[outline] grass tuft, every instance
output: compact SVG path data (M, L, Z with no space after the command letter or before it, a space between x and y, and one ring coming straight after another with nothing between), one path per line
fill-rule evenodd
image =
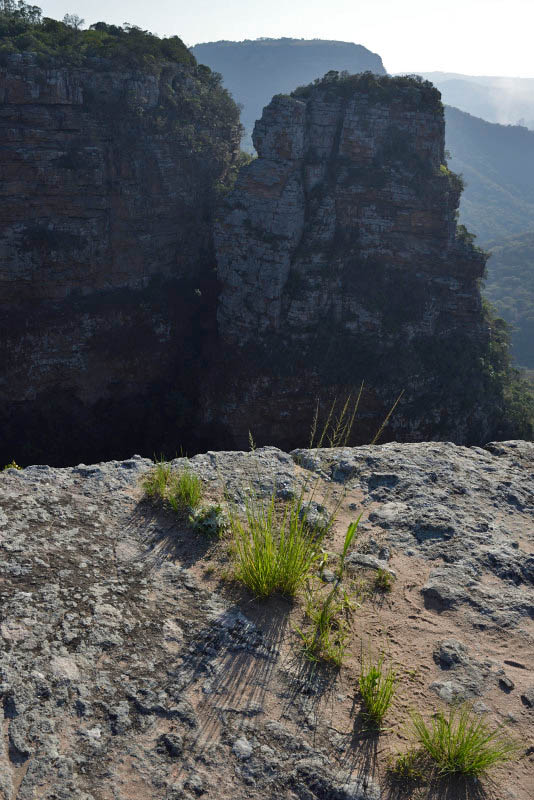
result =
M419 713L413 712L411 716L414 732L421 747L433 762L439 775L460 775L466 777L478 777L494 766L511 760L517 754L517 746L502 730L502 726L492 728L479 716L474 711L470 704L464 704L458 707L451 708L447 716L440 710L428 725Z
M202 483L199 477L186 468L179 472L171 470L171 465L167 462L161 460L156 463L154 468L143 477L141 484L146 496L150 499L168 504L176 513L192 511L198 508L202 499Z
M235 577L258 597L265 598L277 592L293 597L305 582L313 567L321 556L321 542L324 534L311 532L305 516L301 514L302 497L298 497L288 503L280 510L276 504L276 493L274 490L270 498L264 499L252 493L245 500L245 520L230 508L230 526L233 534L235 569Z
M189 470L185 469L178 474L172 473L168 484L167 497L169 503L172 509L176 512L194 510L199 506L202 499L202 484L200 478Z
M366 660L362 654L361 670L359 680L359 686L364 708L363 714L374 727L379 727L392 702L395 691L396 681L396 674L392 667L385 668L385 658L383 654L374 664L370 656Z

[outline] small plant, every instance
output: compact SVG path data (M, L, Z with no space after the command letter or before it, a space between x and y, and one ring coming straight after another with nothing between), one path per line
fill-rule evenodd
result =
M202 497L202 483L199 477L186 468L178 474L172 473L168 483L167 496L168 501L172 509L176 512L192 510L196 509L200 504Z
M11 469L22 470L23 468L17 464L15 460L12 460L11 462L3 467L3 471L9 469Z
M381 723L391 704L395 692L396 674L392 667L385 668L385 658L382 654L377 662L373 663L370 656L367 660L362 656L361 670L359 680L359 688L363 703L365 716L373 726L380 727Z
M420 750L412 749L404 753L398 754L396 758L392 759L388 767L388 771L391 777L396 781L405 783L421 781L425 779L424 762L424 753Z
M218 504L199 508L190 515L189 520L195 530L207 536L215 538L220 538L228 526L228 520L221 506Z
M345 590L340 590L337 583L326 595L321 597L320 586L316 583L310 583L307 588L306 599L306 616L312 624L310 629L306 631L295 629L302 641L304 654L310 661L315 662L321 661L340 667L344 659L346 642L349 634L349 623L348 618L353 609L353 603Z
M142 479L141 484L146 496L152 500L165 499L167 488L171 473L171 465L162 459L158 462L156 462L155 467L146 474Z
M181 471L173 471L170 464L161 459L150 472L143 477L141 484L146 496L155 501L160 501L168 505L177 513L195 510L200 504L202 497L202 483L199 477L186 468Z
M379 568L376 573L374 580L374 586L375 590L383 592L388 593L392 591L394 579L392 574L387 570L383 568Z
M492 767L512 759L517 754L517 745L502 732L502 726L492 728L480 717L475 712L470 704L465 704L451 708L447 716L440 710L428 725L419 713L411 713L414 732L421 747L432 761L439 775L460 775L466 777L478 777Z
M248 496L245 503L245 522L230 506L230 524L234 541L235 577L257 596L265 598L277 592L293 597L304 583L321 554L322 534L313 535L306 522L306 518L301 516L302 496L298 497L286 504L281 512L276 508L276 490L266 500L252 493Z
M355 537L362 514L360 514L357 520L349 524L346 534L342 551L339 558L340 558L339 564L337 572L339 580L340 582L342 580L345 566L345 562L348 550L353 541L354 537Z
M346 590L341 586L347 552L356 534L361 515L357 521L352 523L348 526L337 570L337 578L333 586L326 595L322 594L320 585L307 584L306 616L312 623L311 629L304 632L297 628L297 632L302 639L305 657L314 662L322 661L332 663L336 666L341 666L345 652L345 646L349 633L349 615L353 611L354 605Z

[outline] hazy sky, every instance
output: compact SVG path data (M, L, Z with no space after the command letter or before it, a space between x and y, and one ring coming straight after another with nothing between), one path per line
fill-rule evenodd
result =
M362 44L382 56L386 69L391 72L444 70L476 75L496 75L534 77L533 31L534 17L534 0L378 0L233 0L42 0L36 0L46 15L61 19L66 12L79 14L89 24L99 20L120 24L128 22L162 35L178 35L189 45L205 41L254 39L262 36L337 39Z

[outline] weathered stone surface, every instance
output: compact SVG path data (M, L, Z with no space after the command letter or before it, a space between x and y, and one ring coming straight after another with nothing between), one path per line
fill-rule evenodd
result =
M0 462L37 460L62 464L128 454L148 443L148 454L163 447L168 423L179 449L180 427L190 430L198 376L194 365L207 331L214 335L215 311L211 222L216 182L224 182L239 140L238 110L203 70L189 64L161 63L144 68L121 68L96 59L93 66L41 67L33 54L12 54L0 68L0 303L1 311L0 362Z
M445 167L443 111L434 88L414 81L392 88L388 78L359 77L327 81L300 93L275 96L255 125L254 140L259 157L242 171L216 226L216 255L221 285L218 318L225 367L207 389L205 416L226 422L228 441L243 447L250 429L257 439L289 448L307 440L317 396L329 405L334 397L357 392L362 379L365 383L355 441L370 441L401 390L406 391L389 424L389 435L402 440L449 439L459 443L484 443L504 425L499 402L481 364L489 352L489 329L482 310L478 282L483 272L485 256L457 233L455 217L459 199L459 184ZM377 475L377 486L388 479Z
M261 800L281 798L379 800L379 778L371 773L365 743L355 737L353 716L344 728L338 704L350 706L357 681L353 666L321 707L321 683L307 682L290 671L297 652L281 652L294 635L292 624L285 633L270 624L271 608L260 623L250 619L260 605L247 598L240 608L231 594L204 588L195 570L206 540L143 503L137 483L152 463L138 456L126 460L64 469L36 466L0 473L0 555L1 567L0 688L5 737L0 739L0 788L7 800L98 800L109 795L121 800L141 796L146 800L201 796ZM319 475L332 490L347 489L347 502L363 510L362 534L371 532L370 553L388 547L402 586L399 596L415 587L408 609L429 626L432 645L425 668L435 670L427 682L445 701L466 697L487 699L493 688L505 701L505 713L531 720L533 584L502 572L485 550L498 553L513 545L520 565L534 546L533 443L506 442L489 445L487 450L435 443L302 451L286 454L275 448L198 455L188 461L209 494L222 486L240 504L247 484L263 497L280 488L298 490L299 482ZM445 608L424 607L425 565L435 570L448 568L447 581L458 600ZM416 519L439 502L450 509L451 537L420 538ZM486 630L491 646L500 637L507 660L491 659L479 649ZM377 473L389 475L387 496L377 498L368 489ZM420 642L406 640L404 617L391 624L400 628L408 662ZM472 641L446 633L446 626L460 619ZM513 677L506 697L497 685L504 679L503 664ZM514 636L524 649L522 657L504 644ZM529 783L523 782L518 798L529 800ZM505 498L511 493L522 501L506 505ZM437 623L446 635L435 635Z

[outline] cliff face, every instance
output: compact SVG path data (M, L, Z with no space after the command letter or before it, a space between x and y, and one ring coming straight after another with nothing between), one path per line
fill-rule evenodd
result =
M460 442L489 437L496 422L492 414L498 403L489 389L484 364L490 356L489 328L482 311L478 282L484 271L485 256L457 233L456 220L461 184L445 166L443 112L437 91L415 80L354 76L344 79L333 76L289 96L276 96L256 125L253 139L259 158L242 171L216 228L217 262L222 287L218 312L219 330L235 373L225 386L222 414L234 443L242 445L249 427L262 441L274 427L277 443L288 447L304 440L311 423L315 396L327 399L355 390L363 379L366 384L360 438L369 441L398 393L405 390L402 406L391 421L390 433L405 439L445 438Z
M91 66L41 67L33 54L10 54L0 72L0 255L1 301L0 448L9 460L16 451L24 459L64 463L127 452L136 447L162 447L170 429L178 442L181 429L192 425L196 395L196 361L206 332L215 318L211 218L218 182L225 182L239 142L238 110L207 69L194 64L164 63L145 69L115 66L96 58Z

